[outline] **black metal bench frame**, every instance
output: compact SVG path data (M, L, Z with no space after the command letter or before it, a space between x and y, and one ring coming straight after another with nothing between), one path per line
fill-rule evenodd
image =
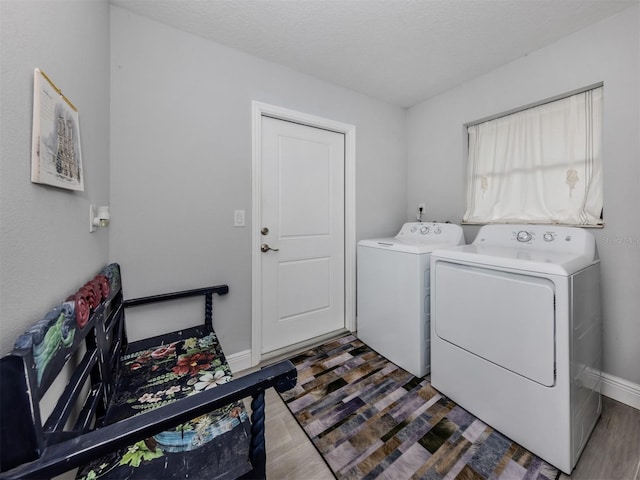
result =
M266 455L264 433L265 424L264 391L272 387L281 392L296 386L297 370L289 360L269 366L216 387L121 421L103 425L103 417L114 393L121 357L127 346L125 310L136 306L187 298L203 296L205 306L204 325L143 341L158 345L161 338L168 342L191 336L204 336L213 331L213 295L225 295L229 289L226 284L123 301L121 287L94 308L85 327L77 332L73 345L65 355L47 368L38 385L32 349L17 349L0 360L1 479L50 478L88 463L107 454L238 400L251 397L251 434L250 459L253 470L244 478L265 478ZM70 358L81 354L70 380L51 414L43 424L40 409L40 401Z

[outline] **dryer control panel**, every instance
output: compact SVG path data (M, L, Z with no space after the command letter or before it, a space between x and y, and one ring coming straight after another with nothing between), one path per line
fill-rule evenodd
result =
M535 233L530 231L521 230L515 233L515 237L518 242L524 243L531 242L534 238ZM545 231L542 235L542 239L546 242L553 242L557 236L556 232L550 231ZM567 241L571 241L571 236L568 236L569 240Z
M592 233L582 228L552 225L524 225L486 225L481 228L472 244L477 245L496 247L509 247L542 251L555 251L596 258L595 241Z

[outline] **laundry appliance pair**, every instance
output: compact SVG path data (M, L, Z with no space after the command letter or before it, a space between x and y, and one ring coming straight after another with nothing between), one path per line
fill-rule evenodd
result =
M431 371L431 383L436 389L485 422L566 473L572 471L601 413L600 387L602 319L600 297L600 264L593 235L582 228L542 225L487 225L480 228L474 242L466 246L452 238L435 248L429 248L427 265L414 260L411 275L407 266L403 271L393 255L377 261L373 250L387 248L390 253L402 248L393 242L385 240L361 242L358 247L358 335L365 343L418 377ZM428 306L422 318L416 314L418 299ZM374 292L371 284L385 284ZM426 272L431 276L428 280L420 277Z

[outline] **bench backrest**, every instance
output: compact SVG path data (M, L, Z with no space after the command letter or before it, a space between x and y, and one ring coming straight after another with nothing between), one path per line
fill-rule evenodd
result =
M17 340L13 352L0 360L0 389L1 415L0 472L37 458L47 446L80 434L92 428L104 413L113 393L121 350L126 339L121 277L119 265L111 264L64 302L54 308ZM47 419L41 417L40 401L62 371L68 369L68 363L72 366L71 378Z

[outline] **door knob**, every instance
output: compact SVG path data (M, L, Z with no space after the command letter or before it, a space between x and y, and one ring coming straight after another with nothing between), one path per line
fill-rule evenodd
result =
M264 253L268 252L270 250L275 251L279 251L279 249L275 248L271 248L268 244L264 243L260 246L261 251Z

